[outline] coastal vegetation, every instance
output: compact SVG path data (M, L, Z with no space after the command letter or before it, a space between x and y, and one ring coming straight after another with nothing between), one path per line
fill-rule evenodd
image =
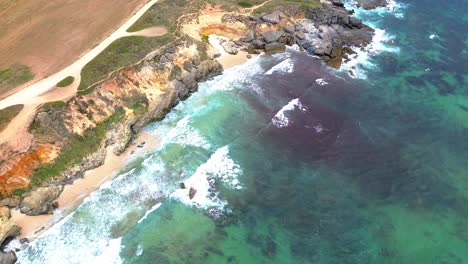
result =
M14 105L1 110L0 111L0 132L4 130L8 125L13 118L17 116L20 111L24 108L24 105Z
M245 8L249 8L253 6L251 3L243 1L239 2L238 1L238 5Z
M24 65L14 65L9 68L0 70L0 94L3 94L16 87L33 79L34 75L31 71L29 67Z
M65 102L61 101L52 101L54 102L50 102L43 104L41 108L43 109L50 108L62 108L66 106L67 104Z
M81 82L78 89L81 93L78 95L83 95L93 91L87 88L108 77L109 74L125 66L129 66L138 62L146 55L153 50L163 46L169 43L174 39L173 35L168 33L162 36L156 37L128 36L117 40L110 45L101 53L97 56L84 67L81 72Z
M274 10L279 6L283 7L287 7L298 6L304 9L311 8L319 7L323 5L322 4L319 0L271 0L266 3L262 6L255 10L254 12L258 14L270 12Z
M34 170L33 176L31 182L28 187L28 189L41 186L45 182L54 177L59 176L62 171L75 165L82 161L86 156L98 150L107 132L112 126L114 124L122 120L125 116L123 109L119 108L108 118L104 122L97 124L95 128L88 129L82 136L74 134L69 138L57 159L54 160L52 164L44 164ZM36 124L35 129L40 129L40 124Z
M56 86L59 87L66 87L72 84L74 80L74 77L70 76L69 76L65 78L58 83L57 84Z
M177 27L178 19L184 14L184 10L187 8L190 1L186 0L163 0L159 1L154 5L137 21L129 28L128 32L136 32L150 27L159 26L166 27L167 31L172 33L176 31Z

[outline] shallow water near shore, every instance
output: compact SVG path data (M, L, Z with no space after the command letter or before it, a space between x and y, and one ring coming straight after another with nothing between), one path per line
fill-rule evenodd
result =
M407 1L398 10L360 11L356 14L384 32L386 37L376 44L372 56L358 59L356 71L365 79L349 78L346 68L339 72L327 68L317 59L291 49L285 54L257 57L201 85L199 92L177 106L163 121L150 125L146 130L162 140L152 154L96 191L73 213L47 231L18 254L21 263L387 263L464 263L468 261L468 110L468 77L464 68L468 55L468 40L460 32L466 32L468 21L464 12L455 2ZM193 199L189 199L190 186L196 190ZM186 189L180 189L180 182L185 182ZM207 212L220 218L214 220Z

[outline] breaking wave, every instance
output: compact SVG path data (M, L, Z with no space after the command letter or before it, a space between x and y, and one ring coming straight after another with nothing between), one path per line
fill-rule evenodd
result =
M354 16L364 21L368 25L374 29L375 33L370 44L363 48L355 47L351 47L355 54L349 55L350 60L342 65L341 69L346 72L353 78L367 79L367 74L365 73L369 70L378 68L376 62L374 62L373 57L383 52L397 53L401 52L399 48L393 44L395 37L379 27L382 16L392 15L400 19L404 18L404 12L406 8L406 5L390 0L386 7L377 8L372 10L366 10L362 8L356 8L356 1L347 1L345 4L346 8L355 10Z
M215 153L203 164L197 168L196 172L191 177L184 181L185 188L176 190L170 197L190 206L194 206L199 208L206 209L210 207L217 207L220 209L226 209L227 202L218 197L219 192L216 189L216 183L221 182L226 187L233 189L243 189L237 177L242 173L240 166L233 161L229 156L229 150L228 146L224 146L224 147L217 149Z
M291 111L297 108L298 109L304 112L306 109L302 104L298 98L292 100L287 104L280 109L272 119L272 123L278 128L286 127L290 125L291 121L290 120L286 115L286 112Z
M292 73L294 69L294 62L292 61L293 60L289 58L285 60L276 65L269 70L264 74L268 75L272 75L274 73Z

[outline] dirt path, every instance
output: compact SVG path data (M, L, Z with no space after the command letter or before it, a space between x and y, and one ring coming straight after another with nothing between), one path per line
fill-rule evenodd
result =
M20 91L0 101L0 109L17 104L31 104L31 102L37 102L36 98L50 90L60 81L68 76L72 76L76 78L80 75L81 70L87 63L93 59L115 40L133 33L128 33L127 29L137 21L151 6L155 4L158 0L151 0L146 4L128 20L113 33L98 45L76 61L64 69L23 89Z
M161 36L169 32L167 30L165 27L149 27L151 28L144 29L140 31L137 32L127 33L128 36L139 36L150 37Z
M28 133L27 128L34 115L36 109L38 105L53 101L64 100L73 96L76 92L80 82L80 75L82 68L99 54L114 41L122 37L134 35L138 35L150 37L163 35L167 33L166 28L156 27L150 28L137 32L130 33L126 30L135 23L151 6L155 4L158 0L151 0L145 5L112 34L98 45L72 64L59 72L37 82L0 101L0 109L19 104L24 104L25 108L12 121L5 130L0 133L0 144L7 142L15 149L21 151L28 147L32 136ZM68 76L73 76L75 79L74 83L65 88L57 88L56 84Z
M26 87L61 70L74 62L111 34L145 5L148 0L73 0L69 1L59 0L0 0L0 69L10 68L14 65L23 65L29 67L34 76L32 80L16 87L0 87L0 99L5 98Z

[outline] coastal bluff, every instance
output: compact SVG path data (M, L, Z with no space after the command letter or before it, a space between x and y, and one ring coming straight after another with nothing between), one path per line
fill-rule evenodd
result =
M202 8L195 14L184 14L179 17L180 23L177 28L174 41L153 50L137 64L126 66L113 73L106 79L81 91L66 102L59 101L45 104L38 109L28 129L33 136L30 148L23 152L15 151L6 144L1 145L0 158L0 193L3 199L0 205L10 208L16 208L26 215L50 214L58 206L55 202L66 184L72 184L75 180L83 177L86 171L99 167L104 163L107 148L111 148L116 155L120 155L133 141L138 133L149 123L162 119L178 103L197 91L198 84L222 73L223 67L218 61L220 54L206 39L213 35L224 37L221 46L227 54L245 53L249 56L264 53L271 54L285 52L287 47L296 45L303 51L319 57L331 67L338 68L354 54L353 48L363 47L371 43L375 31L353 16L353 12L346 9L341 1L323 2L315 7L305 7L298 5L278 5L266 12L257 13L250 9L232 11L210 6L211 12L207 15ZM214 22L203 22L200 16L212 16ZM14 237L20 231L13 228L7 234ZM1 226L10 224L1 221Z

